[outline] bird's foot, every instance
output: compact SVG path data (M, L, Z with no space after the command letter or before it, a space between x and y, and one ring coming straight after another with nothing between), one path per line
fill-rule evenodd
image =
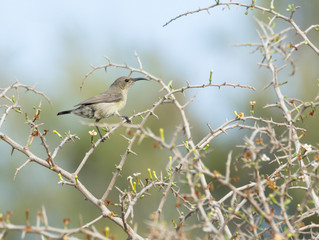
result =
M99 134L101 141L102 142L106 141L105 140L105 137L103 137L97 125L96 128Z
M126 116L122 116L126 121L127 123L131 123L131 120Z

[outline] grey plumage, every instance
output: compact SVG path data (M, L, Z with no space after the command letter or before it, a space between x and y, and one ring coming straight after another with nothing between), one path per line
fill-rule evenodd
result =
M120 77L114 81L110 87L105 91L80 103L74 106L78 108L59 112L57 115L61 115L73 113L74 114L85 118L94 119L98 122L103 118L107 118L113 115L121 116L118 111L125 106L127 98L127 92L134 82L141 80L148 80L143 78ZM96 126L101 138L103 137L100 132L98 127ZM128 121L129 121L128 117L122 116Z

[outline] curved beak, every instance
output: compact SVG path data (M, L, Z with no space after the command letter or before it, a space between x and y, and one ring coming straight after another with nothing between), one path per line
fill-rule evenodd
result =
M147 80L148 81L150 80L145 78L139 77L137 78L132 78L134 82L142 80Z

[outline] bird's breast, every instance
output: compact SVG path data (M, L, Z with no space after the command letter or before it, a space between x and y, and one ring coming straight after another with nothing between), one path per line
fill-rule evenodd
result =
M123 108L125 104L125 102L123 101L118 101L120 102L106 103L99 103L94 105L95 110L94 114L96 119L100 119L107 118L114 114L117 114L119 110Z
M121 101L120 101L116 103L118 108L118 110L120 110L125 106L126 102L127 101L123 100Z

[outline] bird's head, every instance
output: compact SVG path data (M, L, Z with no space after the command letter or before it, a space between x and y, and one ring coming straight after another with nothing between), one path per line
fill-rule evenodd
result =
M111 88L120 88L122 90L127 90L132 86L134 82L141 80L148 80L148 79L140 77L136 78L133 78L124 76L115 80L110 87Z

